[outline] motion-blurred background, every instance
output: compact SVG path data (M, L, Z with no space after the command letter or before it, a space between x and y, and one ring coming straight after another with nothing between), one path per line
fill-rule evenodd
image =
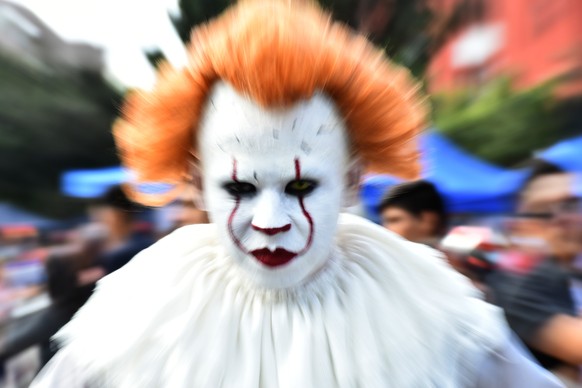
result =
M111 236L148 235L152 241L181 224L206 221L204 213L197 211L187 196L166 209L148 211L121 204L111 188L129 179L120 167L110 130L125 92L132 88L150 88L155 81L155 68L164 60L181 67L185 62L184 44L192 27L221 13L233 0L0 0L0 365L6 386L23 386L50 355L45 333L32 339L11 339L11 328L62 297L62 277L51 278L60 267L47 264L56 257L75 257L75 271L87 270L74 281L88 284L114 269L102 264L103 273L90 272L97 260L118 248ZM431 96L432 124L421 140L425 180L433 183L443 198L452 225L487 227L487 232L456 231L451 246L458 251L459 234L466 254L494 235L510 233L507 220L517 216L547 217L547 209L582 197L582 113L582 1L571 0L319 0L336 17L368 36L392 58L410 69ZM523 210L523 189L539 163L571 178L552 185L563 190L546 201L544 211ZM382 198L398 180L394 177L366 175L362 187L360 214L380 223ZM140 214L128 220L106 213L107 208ZM22 351L40 343L42 351L22 356ZM568 212L580 214L580 207L572 206ZM549 252L538 239L539 251ZM19 354L25 362L13 362ZM133 248L142 240L132 240ZM495 244L487 242L489 252Z

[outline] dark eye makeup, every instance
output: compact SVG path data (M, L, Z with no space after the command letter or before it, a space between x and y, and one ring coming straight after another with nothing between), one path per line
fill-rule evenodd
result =
M257 192L257 187L249 182L238 181L236 182L228 182L223 184L222 187L230 196L237 198L248 198L254 196ZM299 179L297 180L293 180L288 183L285 188L285 193L292 196L301 197L307 196L317 188L318 184L316 181L308 179Z
M286 185L285 189L285 193L293 196L302 197L307 195L314 191L317 186L317 182L313 180L307 179L298 179L290 182Z
M227 191L231 196L240 198L243 197L250 197L256 194L257 188L253 184L246 182L230 182L222 185L223 189Z

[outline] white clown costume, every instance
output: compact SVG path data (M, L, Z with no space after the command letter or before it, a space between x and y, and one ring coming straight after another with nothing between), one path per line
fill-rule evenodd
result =
M123 160L142 181L161 180L176 184L189 169L186 156L194 153L201 199L207 207L212 224L184 226L138 255L127 265L99 282L94 296L56 337L63 347L36 380L32 387L101 388L152 388L235 387L239 388L368 387L559 387L559 383L527 357L506 326L501 311L479 299L478 292L430 248L409 242L359 217L339 213L353 184L357 164L376 171L381 164L404 176L414 170L414 139L423 124L416 94L403 73L393 67L363 39L334 24L315 6L298 1L245 1L192 35L191 65L183 70L164 69L155 91L129 97L124 116L114 129ZM159 204L170 199L133 194L144 203Z

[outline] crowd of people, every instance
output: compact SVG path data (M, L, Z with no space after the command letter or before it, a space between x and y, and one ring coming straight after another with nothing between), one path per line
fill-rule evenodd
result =
M503 217L498 230L491 234L501 234L505 237L502 243L484 240L460 250L442 243L449 230L450 224L444 200L431 182L421 181L401 184L391 188L379 206L382 222L385 227L407 239L440 249L454 267L471 279L489 301L502 307L511 328L527 346L539 363L553 372L569 387L582 387L582 284L582 200L579 189L580 176L543 161L533 161L531 172L519 195L517 212Z
M391 187L378 207L382 225L405 239L440 250L452 266L471 279L487 300L502 307L512 329L527 346L539 363L557 375L569 387L582 387L582 321L579 316L582 311L582 198L578 195L579 176L561 170L547 162L533 162L532 173L522 188L516 213L504 216L498 233L505 237L502 243L482 250L487 240L460 251L442 243L456 223L455 214L448 214L445 201L433 184L425 180L408 182ZM42 256L46 275L46 292L50 298L50 304L39 311L10 322L9 316L4 316L0 353L2 372L7 361L33 346L39 349L39 359L34 368L42 367L57 351L50 339L90 297L98 280L124 266L138 253L160 238L183 226L208 222L208 214L196 206L191 186L167 208L167 230L157 231L153 227L147 209L129 200L120 186L114 186L89 206L88 221L60 236L59 243L40 247L28 240L21 257ZM28 295L22 291L16 297L22 299Z
M44 236L27 236L16 241L19 249L12 259L3 263L0 273L0 291L5 298L3 302L4 313L0 319L0 383L28 381L34 374L17 363L13 369L9 361L31 348L38 348L38 359L29 366L36 372L54 355L56 350L51 340L52 336L69 321L76 312L90 297L96 284L100 279L125 265L137 254L165 235L182 226L208 222L207 213L197 208L191 198L191 193L186 192L166 209L163 229L157 228L151 210L132 202L124 192L120 185L110 187L101 197L89 202L87 220L68 230L46 231ZM25 280L23 271L11 277L10 264L28 264L33 257L37 275L33 278L29 274ZM31 312L19 313L23 305L34 303L42 295L51 301L31 308ZM26 357L25 363L30 361L31 357Z

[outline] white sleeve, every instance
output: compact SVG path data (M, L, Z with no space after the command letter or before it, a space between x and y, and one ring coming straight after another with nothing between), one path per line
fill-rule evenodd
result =
M29 388L98 388L95 384L91 384L84 370L78 366L73 357L66 348L59 351L46 365L37 376Z
M511 337L501 348L489 354L479 369L476 388L520 388L524 387L533 388L552 388L563 387L562 383L552 374L537 363L533 358L529 352L516 337Z

